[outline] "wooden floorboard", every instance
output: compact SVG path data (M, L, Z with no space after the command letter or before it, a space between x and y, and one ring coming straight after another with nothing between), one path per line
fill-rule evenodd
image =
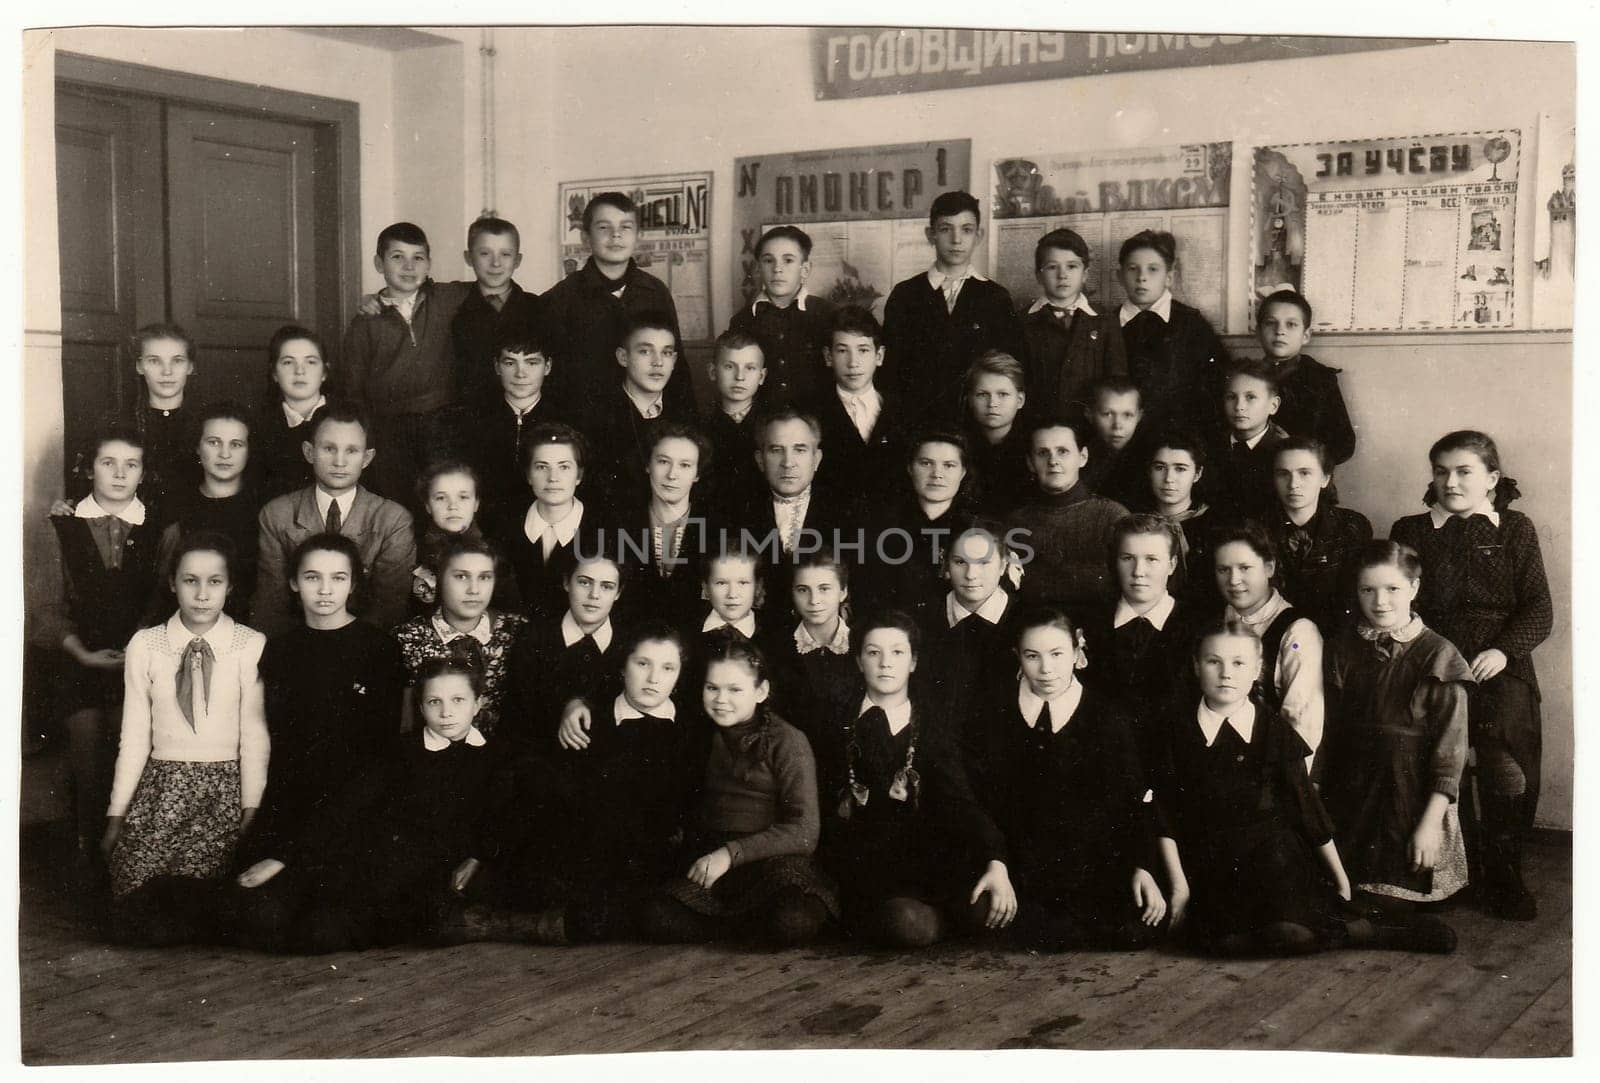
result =
M1451 957L1356 951L1280 960L1212 960L1163 949L1143 952L1037 955L957 942L909 954L863 951L836 940L795 952L612 943L563 949L491 944L289 958L210 948L131 950L106 946L61 895L24 878L19 936L22 1054L29 1065L292 1057L494 1056L694 1049L920 1048L1035 1049L1219 1048L1336 1050L1464 1056L1568 1057L1572 1051L1571 854L1568 846L1530 846L1527 865L1542 906L1536 923L1502 923L1464 904L1443 915L1458 931L1461 946Z

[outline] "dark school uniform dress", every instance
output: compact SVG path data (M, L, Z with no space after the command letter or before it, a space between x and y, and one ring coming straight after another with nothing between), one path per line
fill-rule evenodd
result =
M701 485L695 485L685 515L675 523L658 527L651 522L649 500L634 504L619 515L617 548L627 569L628 584L617 604L623 616L629 619L658 618L687 628L703 607L703 580L706 558L722 549L722 539L728 523L702 500Z
M729 330L750 334L760 344L765 362L766 377L758 393L758 402L763 406L785 403L808 407L825 391L831 380L831 374L823 358L836 308L829 300L802 292L786 307L778 307L762 293L750 306L738 309L730 321Z
M313 482L312 467L303 454L303 444L309 441L314 430L314 422L320 407L313 409L309 417L297 421L292 425L281 401L276 400L253 415L250 427L249 472L256 478L256 489L263 502L308 486Z
M954 424L959 419L963 380L967 367L987 349L1000 349L1020 360L1027 354L1022 327L1007 290L970 270L959 291L953 311L948 307L942 290L934 285L928 272L920 273L895 285L884 308L884 340L886 351L880 386L904 399L907 417L915 424L928 423Z
M168 583L173 572L172 561L181 539L197 531L214 531L228 538L233 544L236 558L230 564L230 589L224 610L236 619L247 622L256 587L259 546L258 514L262 501L258 492L242 487L235 495L217 498L207 497L197 490L174 502L174 513L162 533L157 564L161 584ZM168 595L163 587L163 600Z
M1213 328L1199 311L1175 299L1171 301L1170 317L1164 321L1154 308L1135 314L1122 325L1129 374L1140 387L1146 422L1156 431L1178 422L1202 432L1213 430L1220 396L1216 376L1228 362L1228 353Z
M1269 520L1277 514L1278 507L1272 474L1276 450L1289 437L1276 423L1271 422L1253 445L1229 435L1213 443L1209 452L1210 464L1199 484L1204 490L1207 501L1218 514L1235 521L1245 519Z
M469 401L459 423L458 442L479 477L480 508L477 517L492 534L526 508L532 494L522 465L523 445L533 428L541 423L568 420L568 416L558 410L551 398L542 394L534 405L519 413L508 403L497 385L492 392Z
M1010 857L1008 868L1019 898L1018 933L1025 944L1034 939L1077 941L1077 945L1127 949L1153 940L1157 930L1143 925L1131 900L1134 868L1150 868L1156 855L1154 805L1134 738L1132 719L1106 695L1083 686L1074 705L1070 692L1052 704L1044 704L1030 723L1020 707L1016 682L1010 682L1011 692L986 705L984 724L989 748L979 790L1005 836ZM1054 712L1071 710L1067 719L1056 719ZM1044 910L1036 922L1027 911Z
M123 650L141 624L157 582L156 566L157 534L148 512L144 523L135 526L113 516L82 518L71 515L51 517L61 556L69 628L62 634L75 633L87 651ZM122 701L124 682L122 670L91 670L68 659L64 664L59 704L65 712L89 707L112 708Z
M980 705L996 697L997 691L1013 685L1018 666L1015 650L1020 616L1024 607L1001 587L973 613L956 601L953 592L941 597L928 625L923 627L923 647L914 681L936 703L952 737L958 742L962 757L969 766L979 761L983 750L981 733L975 727Z
M1002 519L1027 498L1033 488L1033 478L1028 465L1030 437L1024 424L1014 423L1009 433L997 443L991 444L977 427L969 422L965 428L970 459L968 487L975 500L977 510L985 516Z
M1062 309L1041 299L1032 304L1022 322L1026 345L1025 370L1029 411L1037 415L1062 410L1075 415L1085 414L1090 407L1094 385L1100 380L1128 374L1126 350L1115 310L1108 307L1098 312L1080 297L1078 307Z
M1006 517L1008 535L1015 530L1016 544L1025 544L1033 550L1033 561L1027 562L1020 590L1022 598L1065 606L1074 617L1107 600L1115 587L1105 558L1115 523L1128 513L1126 507L1095 493L1081 480L1064 494L1047 494L1035 488L1026 502Z
M580 500L569 516L580 515L578 522L569 525L564 519L552 536L545 536L543 520L532 511L535 502L525 504L521 518L513 517L502 525L502 532L494 541L511 566L524 614L533 620L559 616L566 611L568 603L562 581L576 565L576 554L580 551L586 556L600 552L615 553L615 546L602 550L602 537L606 531L592 500ZM538 533L529 535L529 522Z
M1169 593L1182 598L1203 613L1217 611L1225 602L1217 587L1213 557L1213 533L1220 525L1208 504L1196 502L1186 511L1176 516L1164 516L1180 529L1180 548L1178 565L1169 581Z
M865 521L865 548L861 566L854 571L850 584L853 607L863 613L897 608L911 615L920 627L936 626L943 613L943 599L948 587L941 564L942 554L977 520L969 504L959 496L938 517L930 517L916 498L904 496L870 511Z
M679 356L664 393L675 414L693 419L695 408L691 377L687 371L674 301L666 284L631 261L619 280L607 279L591 258L541 296L546 322L554 336L556 357L549 380L556 399L576 405L595 401L620 383L620 370L616 358L630 316L650 312L663 313L673 325Z
M904 487L908 432L905 426L905 405L891 392L880 392L880 411L867 437L863 438L851 417L836 386L829 386L821 391L815 402L816 415L821 429L823 457L817 471L817 483L847 505L851 514L858 517Z
M524 290L512 279L497 306L475 282L471 284L451 323L451 340L457 401L464 402L486 400L500 393L500 386L495 367L498 340L503 333L520 327L542 333L544 326L544 304L539 296Z
M548 616L529 621L513 646L507 667L508 683L496 739L515 756L530 753L553 755L562 707L572 698L596 700L621 664L616 631L609 620L591 635L584 634L568 613L556 617Z
M772 634L769 661L773 702L776 709L813 743L828 718L829 704L839 688L848 686L859 677L849 625L841 618L839 629L831 642L819 645L800 624L788 626L788 634Z
M177 408L161 409L142 402L135 412L134 425L144 439L144 470L139 489L140 497L159 528L171 521L178 505L188 493L198 488L202 476L197 457L199 429L196 420L200 409L189 399Z
M1474 745L1485 740L1503 742L1527 778L1527 814L1538 804L1541 740L1538 685L1530 654L1552 631L1553 610L1536 529L1526 515L1509 509L1499 512L1499 525L1480 513L1465 519L1448 515L1437 528L1430 513L1405 517L1391 526L1390 539L1413 547L1421 556L1424 578L1414 607L1431 629L1446 637L1469 662L1485 649L1500 649L1509 660L1503 672L1472 690L1469 737Z
M520 614L491 611L485 613L473 632L461 632L444 624L442 616L414 617L397 626L393 632L405 662L409 683L415 684L418 671L425 661L442 656L460 656L472 662L482 675L481 706L474 723L485 737L492 736L498 726L505 689L508 654L528 620Z
M1450 642L1416 620L1393 635L1350 625L1332 643L1327 670L1331 722L1325 743L1322 794L1335 825L1338 847L1352 884L1417 901L1435 901L1449 896L1466 884L1467 866L1457 810L1461 776L1467 760L1467 702L1473 679L1467 663ZM1433 870L1412 869L1410 840L1433 793L1448 797L1441 852Z
M1229 723L1223 723L1208 746L1193 705L1178 708L1168 719L1163 760L1154 773L1161 833L1174 839L1191 891L1187 937L1200 949L1216 947L1228 935L1248 935L1274 923L1289 922L1308 928L1320 946L1336 946L1344 932L1345 908L1315 851L1333 838L1333 825L1303 765L1311 750L1272 708L1256 703L1249 741Z
M1356 437L1338 381L1339 369L1321 363L1308 355L1303 354L1274 366L1279 385L1280 406L1274 420L1292 436L1315 438L1324 445L1332 462L1337 465L1348 461L1354 454Z
M1083 623L1085 667L1081 674L1084 683L1121 702L1129 711L1135 725L1142 757L1149 759L1157 747L1162 721L1177 705L1193 698L1191 662L1195 638L1203 615L1193 607L1169 594L1170 604L1163 602L1142 617L1120 600L1094 609Z
M965 906L968 893L990 860L1006 860L1005 840L972 792L960 752L944 720L927 701L912 700L910 724L893 734L883 709L862 711L863 688L858 682L835 695L828 718L814 744L823 824L818 860L839 886L846 914L899 896L916 899L945 908ZM918 780L899 800L891 791L901 770L917 772ZM850 783L851 774L867 801L861 803Z
M1316 512L1303 526L1295 526L1280 509L1270 528L1279 553L1277 568L1283 581L1282 594L1290 603L1315 622L1326 638L1331 638L1355 611L1354 574L1349 564L1356 549L1373 537L1370 521L1356 511L1320 502Z
M756 438L755 425L759 415L759 408L753 405L743 418L736 420L718 406L702 416L700 427L714 450L709 468L702 466L700 485L707 497L708 505L724 517L734 514L765 487L761 474L755 463Z

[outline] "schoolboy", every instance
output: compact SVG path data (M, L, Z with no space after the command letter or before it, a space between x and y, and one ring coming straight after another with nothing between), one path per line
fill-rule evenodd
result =
M548 322L555 335L555 358L560 366L552 393L566 401L585 404L610 393L617 383L614 356L629 331L629 318L645 313L659 313L673 333L674 351L679 351L678 315L668 286L641 268L634 259L639 237L638 213L634 201L621 192L602 192L591 198L584 210L581 226L591 258L541 296ZM690 374L674 369L665 393L675 412L690 417L695 409Z
M1275 421L1292 436L1314 438L1323 445L1331 465L1336 466L1352 458L1357 440L1338 382L1339 369L1321 363L1302 351L1311 341L1312 308L1308 300L1294 289L1281 289L1262 299L1257 311L1257 334L1267 361L1275 375L1282 400Z
M675 317L664 311L629 313L619 345L613 350L612 366L621 370L622 380L594 390L583 427L594 460L590 468L590 482L612 506L632 506L647 496L644 467L651 443L651 430L658 424L695 422L692 399L676 399L669 393L671 377L680 369Z
M493 389L468 402L468 411L462 416L459 439L478 474L481 490L480 524L486 531L497 532L503 523L524 513L530 496L523 465L523 443L536 425L563 419L561 414L545 389L554 365L547 334L535 324L508 323L502 327L494 346L492 363L480 366L494 375Z
M809 294L805 287L811 268L812 238L793 225L781 225L766 231L756 245L757 268L763 288L748 308L740 308L730 321L729 330L747 333L759 343L766 361L767 377L760 396L767 403L789 402L809 408L825 384L825 374L821 358L827 347L835 306L825 298Z
M452 321L472 287L470 283L435 283L429 276L431 257L428 239L422 229L406 221L388 226L379 234L373 264L386 283L376 296L377 314L357 313L346 332L343 353L347 397L371 417L371 446L384 448L368 481L375 493L406 504L415 500L414 482L428 461L448 451L449 407L456 399Z
M1209 505L1200 498L1207 462L1205 443L1197 436L1183 429L1170 429L1153 437L1148 469L1149 486L1155 512L1179 528L1178 564L1169 583L1170 592L1212 610L1221 604L1210 559L1210 535L1215 524Z
M908 418L915 422L954 424L959 420L961 382L968 365L987 349L1000 349L1018 358L1026 355L1022 329L1007 291L972 268L971 262L983 239L980 204L970 193L952 190L937 197L931 205L926 236L935 249L935 262L928 271L896 284L884 309L885 386L905 398Z
M713 449L711 467L703 482L709 502L720 511L731 515L758 493L762 477L751 459L755 446L756 400L767 374L763 347L751 333L731 328L716 339L713 356L707 367L716 402L703 418L702 428Z
M1091 252L1083 238L1071 229L1056 229L1042 236L1035 247L1035 274L1042 294L1029 308L1023 322L1028 363L1027 383L1032 392L1035 410L1089 411L1094 384L1107 378L1126 376L1128 371L1122 334L1113 310L1097 310L1082 292Z
M1080 476L1089 459L1086 421L1068 415L1056 414L1038 418L1031 424L1029 464L1035 482L1031 494L1007 517L1008 539L1032 549L1031 560L1026 560L1020 594L1027 601L1044 601L1063 607L1080 620L1083 612L1105 600L1110 594L1110 579L1104 558L1116 522L1128 512L1121 504L1094 493Z
M828 457L819 474L820 483L836 493L851 493L851 512L858 513L881 502L904 487L897 485L904 456L904 405L896 394L879 389L876 378L886 356L882 329L869 310L858 306L846 306L838 310L829 329L827 359L833 386L817 398L815 411Z
M1001 518L1012 510L1030 487L1031 479L1028 468L1028 431L1023 412L1029 400L1024 367L1018 359L995 349L983 353L969 368L964 379L965 414L964 427L971 458L972 486L980 512Z
M1223 371L1222 414L1229 433L1213 450L1213 467L1209 489L1212 502L1226 515L1235 518L1267 517L1275 505L1271 466L1277 448L1289 435L1272 420L1281 403L1274 372L1263 361L1235 360Z
M519 230L513 223L494 216L482 216L469 225L463 258L473 272L476 288L469 290L454 318L451 329L458 401L472 403L492 397L497 387L491 364L507 331L515 326L542 338L543 304L538 295L523 290L513 277L522 261Z
M270 500L259 513L259 557L257 591L251 610L253 626L269 636L294 625L284 584L289 560L305 537L324 532L342 534L358 543L368 585L366 619L384 630L404 620L416 555L412 516L401 506L361 486L362 476L379 454L370 441L368 416L352 403L331 402L320 410L302 450L313 469L313 485Z
M1130 378L1123 376L1100 380L1091 392L1092 407L1089 414L1094 432L1091 441L1089 462L1083 473L1084 480L1093 490L1128 507L1149 506L1146 468L1148 463L1150 431L1143 423L1142 391Z

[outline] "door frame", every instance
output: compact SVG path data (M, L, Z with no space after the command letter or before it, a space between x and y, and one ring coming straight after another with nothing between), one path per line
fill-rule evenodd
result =
M56 55L56 85L129 94L311 125L315 130L317 216L313 227L319 234L338 238L327 273L336 283L334 311L321 313L319 329L337 343L356 309L361 278L360 193L360 110L357 102L60 51Z

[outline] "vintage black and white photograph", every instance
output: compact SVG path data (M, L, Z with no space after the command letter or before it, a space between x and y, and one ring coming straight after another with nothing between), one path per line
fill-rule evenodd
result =
M1578 43L1403 19L1342 21L1335 37L1198 7L1136 32L1083 25L1089 13L897 8L809 26L803 10L728 13L786 25L667 25L630 5L619 25L473 25L464 11L369 13L350 25L116 26L40 9L22 15L18 610L12 667L20 678L15 851L19 1057L25 1067L759 1050L1203 1050L1379 1054L1476 1060L1573 1057L1575 713L1573 462Z

